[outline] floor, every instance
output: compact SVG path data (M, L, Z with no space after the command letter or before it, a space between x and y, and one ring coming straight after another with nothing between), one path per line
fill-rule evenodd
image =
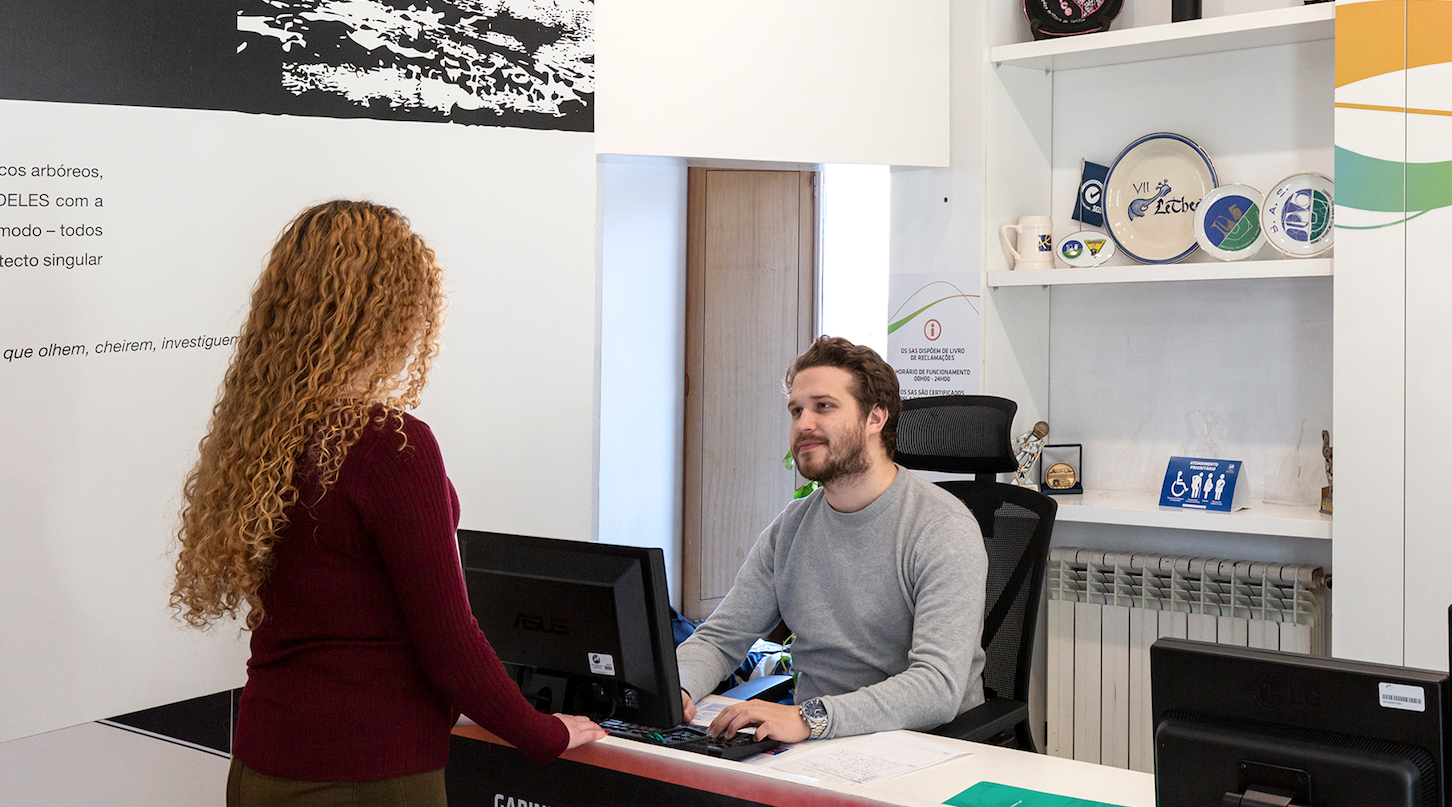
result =
M7 807L223 807L225 800L225 784L230 760L214 751L202 750L99 723L89 723L0 744L0 805Z

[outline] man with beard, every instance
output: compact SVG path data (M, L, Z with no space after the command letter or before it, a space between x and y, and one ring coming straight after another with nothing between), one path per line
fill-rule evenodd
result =
M808 497L791 502L758 539L720 606L677 651L687 719L695 717L694 700L707 695L745 656L752 644L782 620L796 632L792 650L797 706L752 700L726 707L710 725L712 734L731 736L744 727L756 726L756 736L787 742L938 725L983 702L981 638L987 559L977 521L958 499L893 462L901 403L896 373L872 350L840 338L820 337L788 368L784 382L791 421L790 442L799 473L823 485Z

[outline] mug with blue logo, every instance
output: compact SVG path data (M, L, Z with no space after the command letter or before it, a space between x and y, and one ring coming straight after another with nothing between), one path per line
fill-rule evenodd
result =
M1054 255L1052 235L1052 217L1039 215L1021 217L1017 223L1009 223L1002 226L1000 232L1004 245L1014 262L1013 269L1017 270L1032 269L1046 269L1054 267ZM1010 230L1016 234L1017 249L1009 235Z

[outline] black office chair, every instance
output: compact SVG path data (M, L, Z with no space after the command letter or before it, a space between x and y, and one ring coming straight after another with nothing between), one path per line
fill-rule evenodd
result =
M1037 751L1028 720L1027 700L1038 613L1057 502L1040 492L996 481L996 474L1018 469L1010 433L1017 403L999 397L974 395L925 397L905 401L898 425L896 462L911 469L976 475L974 479L945 481L937 484L964 502L980 524L989 561L982 642L986 655L984 682L986 702L931 732L978 742L996 741L1011 731L1019 749Z

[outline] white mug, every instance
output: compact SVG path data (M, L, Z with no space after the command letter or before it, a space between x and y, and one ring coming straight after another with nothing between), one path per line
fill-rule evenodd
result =
M1014 260L1014 270L1054 268L1054 253L1052 239L1052 219L1048 216L1024 216L1016 223L1002 225L1000 232L1005 247ZM1016 250L1009 236L1010 229L1017 233L1017 248Z

